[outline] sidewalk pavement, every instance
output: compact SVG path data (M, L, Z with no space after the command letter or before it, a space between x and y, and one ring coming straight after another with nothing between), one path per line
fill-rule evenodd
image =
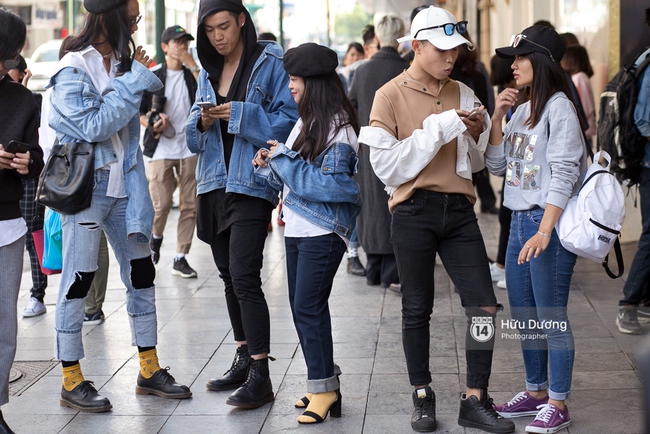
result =
M193 397L186 400L167 400L152 396L136 396L134 390L138 367L135 347L131 347L124 292L115 258L112 258L104 312L107 318L104 324L83 327L86 358L81 361L83 373L114 404L111 413L85 414L60 405L61 367L53 358L55 304L60 278L51 276L45 300L48 310L45 315L33 318L19 318L18 347L15 366L25 374L12 385L10 401L2 410L6 421L18 433L251 433L300 432L325 433L410 433L411 394L401 342L400 297L389 290L367 286L364 278L347 274L345 257L336 276L330 303L332 316L335 360L342 368L341 383L343 418L330 418L317 426L301 426L294 420L301 412L292 404L305 393L306 368L288 306L283 238L283 229L275 225L267 240L262 279L271 314L271 355L278 359L270 365L276 401L254 410L243 410L224 404L229 392L209 392L205 387L207 380L221 375L230 366L235 350L220 279L207 245L196 239L187 260L198 273L198 279L185 279L171 274L178 210L172 210L167 226L156 279L160 361L180 382L191 386ZM625 277L611 281L600 265L580 258L573 279L569 305L569 316L575 337L576 353L572 392L568 405L572 421L568 433L643 433L642 386L635 354L650 332L650 326L644 324L642 337L620 334L614 323ZM431 324L431 368L437 399L438 433L477 433L482 431L457 426L459 395L464 389L466 363L464 358L465 316L456 293L442 266L436 266L435 308ZM496 339L490 394L500 404L524 389L524 369L518 341L502 338L501 319L509 318L508 309L497 318ZM496 256L499 225L496 215L478 214L490 258ZM31 278L26 264L18 305L19 316L28 301ZM623 248L628 270L636 248L634 243ZM533 417L514 419L520 434ZM507 305L506 291L495 289L499 301Z

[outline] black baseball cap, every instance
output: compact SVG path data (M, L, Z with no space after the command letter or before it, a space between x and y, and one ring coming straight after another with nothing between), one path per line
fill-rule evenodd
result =
M504 58L510 58L521 55L537 52L548 55L554 60L560 61L565 53L566 48L560 36L554 29L544 26L536 25L527 28L517 35L514 35L508 47L497 48L495 51L498 56Z
M195 39L191 34L187 33L185 29L179 25L175 25L164 30L162 34L161 41L165 43L173 39L178 39L183 37L187 37L189 41Z

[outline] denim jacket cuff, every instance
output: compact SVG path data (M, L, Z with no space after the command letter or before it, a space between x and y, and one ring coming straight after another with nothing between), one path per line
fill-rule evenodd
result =
M228 133L233 134L240 134L241 130L241 122L243 117L243 113L244 103L240 101L231 101L230 117L228 125Z

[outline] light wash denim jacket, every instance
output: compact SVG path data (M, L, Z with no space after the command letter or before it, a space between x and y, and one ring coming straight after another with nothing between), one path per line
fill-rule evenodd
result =
M219 122L215 122L205 133L199 132L198 125L201 115L201 108L195 103L192 107L186 130L186 137L188 148L199 156L196 170L197 194L203 194L217 189L226 188L226 192L244 194L265 199L276 205L278 204L278 191L265 182L255 176L251 162L259 149L265 147L268 140L276 140L284 142L287 138L298 118L297 107L288 88L289 77L283 69L282 58L282 50L277 43L265 43L266 47L255 63L247 88L246 102L232 101L228 132L235 136L228 171L225 164L223 145ZM215 93L204 69L199 75L196 101L216 101Z
M95 142L94 159L95 170L117 161L110 136L121 130L120 138L124 147L124 172L128 202L126 214L127 235L138 234L138 242L147 242L151 234L154 212L148 188L142 153L139 143L140 134L139 107L144 89L153 92L161 88L162 84L156 76L139 62L134 61L131 70L111 81L113 90L102 96L94 86L89 75L79 68L65 67L52 77L49 85L52 89L50 101L51 107L49 121L50 127L56 131L59 142L80 141Z
M291 192L283 199L283 206L287 207L312 223L349 239L356 224L356 218L360 212L362 201L358 183L351 178L356 171L358 160L357 154L349 144L337 142L330 146L312 162L305 161L299 153L290 149L282 143L278 145L269 161L269 165L265 168L259 167L255 170L257 176L264 179L274 188L280 190L285 183Z

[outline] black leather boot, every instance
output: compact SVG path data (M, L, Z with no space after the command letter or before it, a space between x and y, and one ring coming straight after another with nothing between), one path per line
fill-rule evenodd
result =
M2 415L2 413L0 410L0 434L15 434L7 424L4 419Z
M365 276L366 272L365 268L360 261L361 260L357 257L351 257L353 258L348 258L347 271L350 274L358 276Z
M69 391L62 387L60 402L60 405L70 407L81 411L92 412L103 412L112 410L112 406L108 398L101 396L94 387L93 382L85 380L78 385L73 390Z
M515 431L515 426L513 421L501 417L495 410L493 401L489 396L485 388L481 393L481 400L472 395L468 396L462 394L458 422L460 426L467 427L476 428L493 433L510 433Z
M214 391L221 391L239 388L246 380L249 366L251 361L247 345L243 345L238 347L231 366L224 374L221 378L209 380L206 385L207 389Z
M270 378L268 364L269 360L266 358L258 360L252 360L248 371L248 375L245 383L229 396L226 402L227 404L239 407L252 409L257 408L265 404L274 400L274 395Z
M152 234L150 242L150 248L152 252L152 259L155 265L159 262L160 256L160 250L162 243L163 238L154 238Z

